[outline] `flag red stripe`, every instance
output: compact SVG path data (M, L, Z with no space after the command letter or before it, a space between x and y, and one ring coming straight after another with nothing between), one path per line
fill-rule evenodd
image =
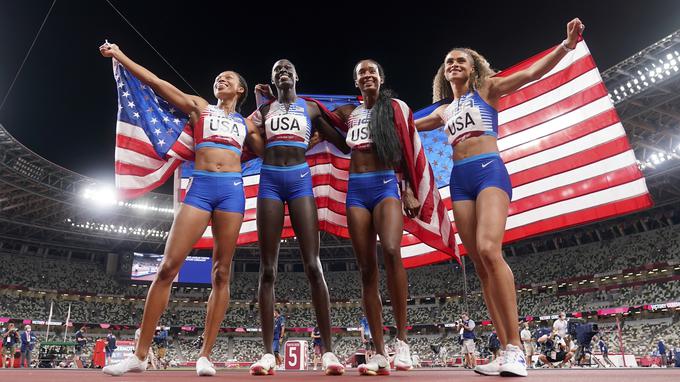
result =
M515 228L506 231L503 242L506 244L532 236L558 229L565 229L576 225L589 223L594 221L606 219L614 216L626 214L650 207L653 203L649 194L647 193L641 195L579 211L574 212L558 216Z
M619 118L614 107L602 113L552 134L503 151L501 156L506 164L523 157L541 152L545 150L559 146L619 122Z
M571 184L556 188L512 202L509 208L509 216L513 215L551 204L596 192L627 183L640 178L641 176L636 164L633 164L616 170Z
M563 85L596 67L592 56L588 55L583 57L564 69L548 77L546 77L532 84L513 93L508 94L499 100L498 107L498 112L511 108L555 89Z
M193 160L194 158L195 153L194 153L193 149L189 148L183 144L178 140L173 144L172 149L178 155L186 160Z
M439 251L432 252L416 256L401 259L405 268L413 268L446 261L452 260L454 258L449 255Z
M119 161L115 161L115 174L119 175L146 176L158 170L157 169L153 169L137 166L133 164L126 163Z
M130 150L154 159L158 160L160 159L157 154L152 145L148 143L139 140L125 135L117 134L116 137L116 146L122 148Z
M181 161L176 160L161 177L158 181L152 183L142 188L129 189L127 188L117 188L118 195L127 200L136 198L156 188L166 182L169 177L173 175L174 170L181 164Z
M569 97L537 111L499 126L499 139L534 127L566 113L570 112L608 95L607 90L603 83L599 83Z
M595 221L610 218L616 216L635 212L642 209L650 207L653 203L649 194L645 194L598 206L591 208L562 215L540 221L506 231L503 242L504 244L508 244L512 242L559 229L565 229L576 225L585 224ZM408 268L430 264L440 261L445 261L452 258L440 252L431 252L403 259L404 266ZM461 244L460 254L466 254L467 250Z
M624 134L624 136L594 147L554 161L541 164L541 165L519 172L510 175L512 186L517 187L528 183L590 164L617 154L621 153L630 149L627 138Z

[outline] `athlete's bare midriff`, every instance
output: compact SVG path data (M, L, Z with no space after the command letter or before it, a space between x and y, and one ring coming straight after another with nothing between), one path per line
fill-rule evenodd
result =
M305 155L306 151L305 149L299 147L287 146L273 146L265 149L263 163L268 165L279 166L291 166L300 164L306 161Z
M211 147L203 147L196 151L195 158L195 169L200 170L214 172L241 172L241 164L239 155L235 152L231 150Z
M499 151L496 137L487 135L482 135L480 136L468 138L458 143L454 147L454 151L453 160L458 161L467 158L482 154Z
M353 150L351 154L350 173L364 173L378 171L389 170L393 168L387 166L380 162L377 155L373 149L370 150Z

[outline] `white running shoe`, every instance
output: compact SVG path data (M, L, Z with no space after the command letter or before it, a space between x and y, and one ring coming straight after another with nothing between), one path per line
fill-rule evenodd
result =
M325 372L326 375L340 375L344 374L345 370L344 366L340 363L337 357L331 352L325 352L322 357L322 368Z
M261 359L251 365L250 370L251 375L275 375L276 360L273 354L268 353L263 355Z
M373 376L378 375L390 375L390 365L388 361L384 356L380 354L376 354L369 359L367 363L359 365L358 370L361 375L369 375Z
M116 364L104 367L102 370L105 374L113 376L119 376L125 373L130 372L144 372L147 368L148 363L146 360L142 361L140 360L133 354Z
M397 338L395 348L396 346L396 353L394 359L394 365L397 371L408 371L413 369L413 364L412 359L410 353L410 348L408 344L398 339Z
M527 370L527 365L524 353L519 347L512 345L507 345L504 354L502 363L499 368L501 376L508 377L514 377L518 376L525 377L528 375Z
M196 363L196 372L198 376L214 376L216 373L214 366L207 357L200 357Z
M474 371L479 374L487 376L500 376L500 367L503 361L504 354L501 350L501 354L492 361L488 363L483 365L479 365L475 366Z

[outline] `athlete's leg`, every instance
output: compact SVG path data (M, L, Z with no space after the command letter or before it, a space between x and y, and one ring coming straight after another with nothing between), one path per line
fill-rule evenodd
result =
M316 317L322 340L322 353L333 351L331 331L330 312L330 301L328 289L319 256L319 237L317 207L313 196L305 196L288 201L291 223L299 242L305 272L309 282Z
M264 341L265 353L273 354L273 330L274 288L274 284L276 277L279 249L284 219L284 206L282 201L274 199L262 198L258 198L256 211L257 219L258 242L260 247L260 269L258 298L263 340Z
M199 357L209 357L217 336L219 329L229 305L230 297L230 278L232 261L243 218L243 214L232 212L216 211L212 214L212 229L214 240L212 272L212 289L208 300L203 343Z
M384 349L382 305L379 287L379 274L376 250L376 233L373 223L372 214L366 209L359 207L348 207L347 212L348 229L361 276L362 286L362 299L376 353L386 356Z
M520 347L521 343L519 335L517 302L516 291L513 273L502 256L502 240L504 235L510 200L506 192L496 187L488 187L481 191L478 196L476 205L477 221L476 239L477 247L477 252L487 274L488 280L493 287L484 292L489 294L489 302L494 306L498 322L494 321L494 325L499 333L503 327L503 337L499 336L502 346L510 344Z
M149 289L146 299L141 327L141 334L135 350L135 355L141 360L146 359L157 324L168 303L172 283L188 254L197 240L201 237L207 226L211 216L210 212L186 204L182 204L179 212L173 223L167 240L163 258L156 276Z
M505 334L504 328L496 324L500 318L496 311L496 307L490 297L490 290L493 286L490 284L487 272L477 252L476 229L477 226L476 203L472 200L453 201L453 211L456 224L461 240L467 251L468 256L472 260L483 291L482 295L497 332L500 341L504 344Z
M392 307L397 329L397 338L406 342L408 282L401 256L401 241L403 234L403 225L402 202L394 198L386 198L375 207L373 213L373 224L379 236L384 260L388 288Z

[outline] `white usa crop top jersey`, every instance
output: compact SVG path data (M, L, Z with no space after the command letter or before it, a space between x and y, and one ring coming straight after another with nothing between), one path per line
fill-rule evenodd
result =
M227 114L221 109L213 105L209 105L201 112L199 120L194 129L194 135L195 149L197 150L203 147L213 147L232 150L241 156L244 141L248 130L244 117L240 114L236 112Z
M493 107L486 103L483 99L476 91L472 91L455 100L444 110L443 115L445 123L444 127L448 138L448 143L454 145L461 141L473 136L486 135L497 137L498 133L498 113Z
M366 109L364 105L360 105L353 110L348 119L347 122L348 131L346 137L346 144L353 150L364 150L372 148L373 144L370 132L369 125L371 113L371 109Z
M306 101L301 98L297 98L295 102L290 105L287 111L285 106L277 101L272 102L266 115L263 119L267 142L265 148L276 146L291 146L306 149L308 146L311 134L312 126L311 120L308 113ZM254 121L258 120L255 117Z

